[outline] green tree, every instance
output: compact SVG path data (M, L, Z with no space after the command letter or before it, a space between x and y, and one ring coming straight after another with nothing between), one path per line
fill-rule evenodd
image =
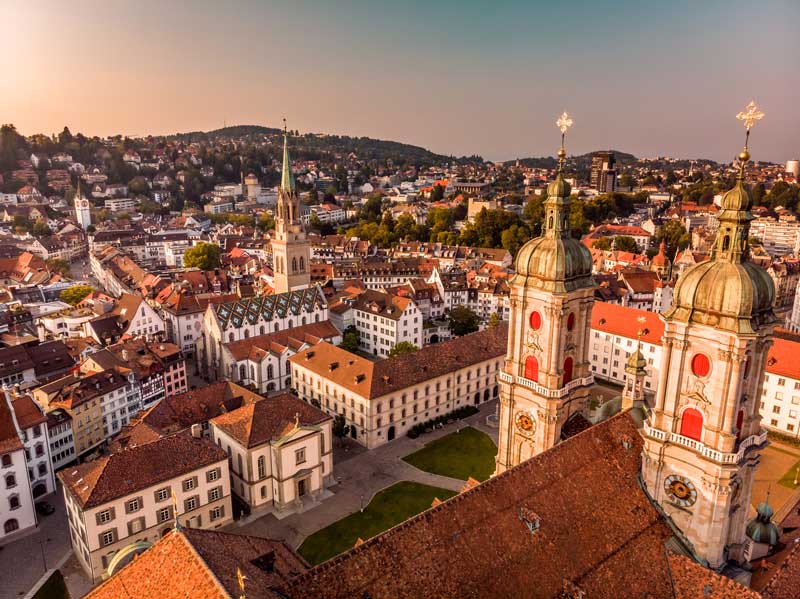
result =
M449 323L449 328L452 334L456 336L460 336L478 331L479 325L479 318L477 314L465 306L460 305L453 308L450 312L448 318Z
M348 326L343 333L343 339L339 346L343 349L352 353L356 353L359 348L359 337L358 332L355 326Z
M635 240L629 236L616 236L614 239L615 245L617 250L621 251L634 253L638 253L638 247Z
M514 256L518 251L530 238L530 230L524 225L513 224L509 229L502 232L501 239L502 247L507 250Z
M656 236L656 242L659 243L663 240L665 242L668 256L674 256L677 250L688 247L690 238L688 233L679 220L672 219L665 223L659 230Z
M264 212L259 218L258 222L258 226L262 231L266 232L275 228L275 223L274 219L268 212Z
M344 416L339 414L334 417L332 425L332 432L337 438L342 439L348 435L350 430L350 425L347 425Z
M30 233L36 237L43 237L51 235L51 231L45 222L41 220L38 220L30 226Z
M92 292L94 291L94 287L87 285L76 285L65 289L61 292L59 297L65 302L71 305L76 305Z
M370 222L380 222L382 210L382 199L380 193L374 193L370 195L360 211L360 218L365 221Z
M604 250L610 250L612 245L612 237L602 237L593 241L592 246L593 249Z
M201 243L188 249L184 254L184 266L187 268L198 268L202 270L211 270L219 267L221 249L219 245L208 243Z
M403 341L396 344L390 351L388 355L389 357L393 357L408 354L413 353L419 350L417 346L412 343L405 341Z
M63 277L71 277L71 269L70 265L66 260L60 259L51 259L46 261L46 265L51 272L56 272L60 273Z
M494 327L499 325L501 320L497 312L493 312L490 317L488 321L488 327Z
M435 185L432 190L429 200L431 202L437 202L442 200L444 196L444 188L440 185Z
M319 195L316 187L312 187L308 194L308 199L307 201L308 205L315 205L319 204Z

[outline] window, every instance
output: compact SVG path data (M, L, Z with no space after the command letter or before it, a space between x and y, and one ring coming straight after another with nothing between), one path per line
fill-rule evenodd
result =
M261 455L257 461L257 465L258 475L259 479L264 479L266 476L266 463L265 456Z
M2 467L10 467L12 464L12 460L10 454L6 454L2 456Z
M5 482L6 488L12 488L16 486L16 476L13 474L8 474L5 478Z
M215 506L210 512L210 517L211 521L215 521L224 517L224 506Z
M112 515L111 510L107 509L98 513L98 523L103 524L112 521Z
M161 502L167 500L170 494L168 488L163 488L155 491L155 498L156 502Z
M8 519L4 524L4 531L6 535L18 529L19 527L18 521L15 519Z
M199 496L193 496L188 498L184 502L184 511L186 512L191 511L196 509L199 503Z
M785 386L785 378L779 378L777 383L779 387L780 386Z
M127 502L126 509L128 513L134 512L140 509L141 503L139 498L135 498Z
M104 547L113 543L115 539L115 534L114 530L110 530L102 533L101 536L101 546Z
M305 448L295 450L296 465L298 465L302 464L306 462Z
M208 493L208 498L209 502L218 501L221 497L221 487L217 487L210 489Z
M220 477L220 470L221 469L217 468L207 472L207 482L212 482L218 480Z
M17 495L13 495L8 498L9 506L10 510L14 510L19 508L20 507L20 503L19 498Z
M780 406L773 406L772 413L775 414L780 414Z
M158 510L157 515L157 519L160 524L169 520L170 520L171 514L171 509L169 507Z
M192 490L197 487L196 486L196 477L192 477L183 481L183 491L187 491Z

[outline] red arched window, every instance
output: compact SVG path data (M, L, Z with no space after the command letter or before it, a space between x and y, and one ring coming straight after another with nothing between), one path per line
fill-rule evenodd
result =
M737 434L739 434L742 430L744 414L744 410L739 410L738 415L737 413L736 428Z
M541 327L542 321L540 313L537 311L533 311L530 316L529 322L532 329L537 331Z
M701 440L703 425L703 416L697 409L689 408L683 412L681 422L680 435L699 441Z
M575 317L574 313L570 313L568 316L567 321L567 330L572 331L574 327L575 323Z
M691 362L692 373L699 377L704 377L708 375L711 368L711 364L709 358L704 354L699 353L694 355Z
M567 357L564 362L563 369L563 385L568 384L572 380L573 374L573 361L572 357Z
M537 359L533 356L527 356L525 363L525 378L534 382L538 382L538 363Z

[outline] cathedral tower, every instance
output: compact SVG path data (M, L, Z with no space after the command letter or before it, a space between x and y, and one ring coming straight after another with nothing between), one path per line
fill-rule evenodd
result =
M80 186L80 180L78 180L77 189L74 198L74 203L77 223L86 231L91 224L91 217L89 200L82 197Z
M498 452L496 466L498 474L555 445L560 439L562 426L571 415L582 410L587 403L592 377L587 356L595 284L592 277L592 261L589 249L569 235L570 185L563 179L564 134L572 122L565 112L557 122L562 134L558 173L555 180L548 185L542 235L526 243L517 254L515 265L516 273L511 282L511 308L508 349L504 370L499 375L501 394Z
M760 425L759 404L767 354L775 321L772 306L775 292L772 280L764 270L747 260L752 198L744 183L744 169L750 157L748 143L751 125L763 116L752 103L737 117L744 121L747 132L745 148L739 155L740 167L736 185L722 196L719 226L710 259L686 270L677 283L672 306L661 316L665 322L662 362L655 405L644 423L643 479L648 491L683 532L700 558L706 559L711 567L719 567L729 559L742 560L746 533L746 519L750 501L754 471L767 438Z
M274 282L275 293L279 293L306 288L310 285L310 248L305 229L300 218L300 201L296 189L296 184L292 171L288 148L288 134L284 123L284 140L282 174L277 203L276 228L276 236L272 243Z

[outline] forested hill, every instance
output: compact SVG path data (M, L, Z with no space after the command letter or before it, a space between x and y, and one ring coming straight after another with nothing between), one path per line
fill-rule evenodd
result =
M391 160L399 164L413 164L421 166L440 165L450 163L478 163L484 160L479 156L463 157L459 158L434 153L422 147L393 141L373 139L368 137L356 137L311 133L299 134L292 139L293 153L299 157L315 158L325 154L345 155L355 153L359 159L383 161ZM194 132L175 134L167 138L183 141L213 141L227 139L246 139L251 142L266 137L270 138L281 135L281 129L256 125L237 125L206 132Z
M519 164L524 167L535 168L555 168L557 165L557 159L553 156L548 156L544 157L537 157L519 158ZM584 154L569 157L568 161L580 170L590 168L592 152ZM618 165L625 165L633 163L638 160L634 155L616 150L609 150L615 154L616 161ZM516 160L511 160L503 163L508 166L512 166L516 164Z

